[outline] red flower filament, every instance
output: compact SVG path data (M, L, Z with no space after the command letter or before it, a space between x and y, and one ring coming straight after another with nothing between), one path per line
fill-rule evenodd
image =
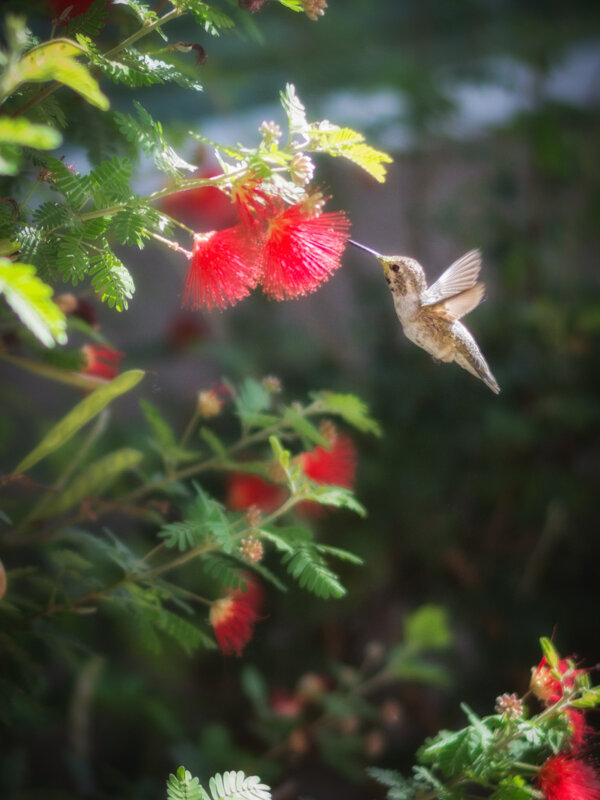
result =
M220 648L224 655L234 654L240 657L243 649L252 637L255 623L259 617L258 611L262 603L262 591L259 585L251 578L246 578L245 592L240 588L232 591L225 597L214 601L211 605L209 618Z
M215 308L221 309L233 304L249 294L249 290L257 284L260 275L256 242L247 236L244 228L237 226L219 231L195 235L191 264L186 280L184 292L183 305L190 308L204 307L208 309Z
M596 772L592 766L581 760L565 755L560 754L550 758L543 764L538 773L536 784L547 800L600 800L600 781Z
M302 453L298 458L303 472L309 478L317 483L341 486L347 488L352 488L355 481L357 461L356 451L353 443L349 437L337 434L329 450L319 445L311 452Z
M242 473L232 473L228 481L226 503L229 509L239 511L255 506L263 513L270 513L281 505L287 494L286 490L281 486L267 481L259 476Z
M350 223L343 211L314 215L309 209L311 202L303 202L287 208L269 221L263 249L263 263L264 267L263 284L264 291L276 300L295 298L313 291L340 267L342 254L348 237Z

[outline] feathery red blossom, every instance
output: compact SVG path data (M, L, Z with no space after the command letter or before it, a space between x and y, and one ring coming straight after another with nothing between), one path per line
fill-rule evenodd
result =
M286 497L286 490L282 486L268 482L259 476L242 473L232 473L228 480L226 499L226 504L230 510L239 511L255 506L263 513L269 513L278 508Z
M547 800L600 800L600 779L592 766L584 761L564 754L559 754L548 759L539 770L536 781L536 785L543 793Z
M85 366L82 371L85 374L100 378L111 380L117 376L120 361L124 358L125 354L109 347L95 344L84 345L81 349L86 362Z
M318 214L314 212L315 198L313 197L285 209L269 220L263 248L263 290L276 300L295 298L313 291L341 266L341 258L349 233L350 222L343 211Z
M530 685L531 689L537 698L547 706L552 705L562 699L564 688L570 689L574 688L576 675L583 671L574 668L570 659L561 659L558 663L556 669L562 675L560 679L555 676L553 668L548 663L544 655L537 667L533 670Z
M190 308L224 308L235 303L249 294L250 289L257 285L260 276L259 253L256 240L248 236L246 231L241 225L219 231L195 235L192 258L185 285L183 305Z
M357 462L356 450L352 441L349 437L339 434L335 438L329 450L319 445L311 452L306 452L299 455L298 459L303 472L310 479L323 484L330 484L350 488L354 485Z
M211 605L209 618L221 651L225 655L235 654L239 657L243 649L252 637L255 623L259 618L259 612L263 599L263 593L259 584L251 576L245 575L245 591L240 588L233 590L226 596L215 601Z

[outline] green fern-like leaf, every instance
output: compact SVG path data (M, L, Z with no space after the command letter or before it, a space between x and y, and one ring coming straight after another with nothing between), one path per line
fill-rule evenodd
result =
M37 226L45 230L51 230L65 225L70 216L67 204L48 201L41 204L34 212L33 218Z
M92 279L92 285L97 293L101 296L102 301L107 303L111 308L121 311L128 307L128 300L132 297L135 290L135 286L131 275L124 265L107 246L100 259L90 268L89 273Z
M209 782L210 792L213 800L271 800L271 790L267 785L263 784L258 776L246 776L244 772L231 770L222 774L217 774L212 777Z
M13 262L5 258L0 258L0 294L4 295L6 301L25 326L47 347L52 347L56 342L63 343L67 342L66 329L66 320L63 313L52 300L52 289L39 278L33 265L24 263Z
M209 796L200 784L198 778L192 776L190 772L181 765L175 775L171 774L168 779L167 784L167 796L168 800L210 800Z
M234 589L243 588L245 584L240 572L241 563L237 562L227 555L220 553L212 553L205 556L202 561L203 570L220 584L228 588Z
M340 598L347 592L340 582L338 576L328 568L324 560L319 554L315 547L309 544L303 544L298 546L293 554L284 554L282 561L287 567L288 572L297 580L300 586L325 599L332 597Z
M56 266L61 274L64 281L70 281L75 286L85 278L90 268L91 262L87 251L82 241L78 237L70 236L63 236L58 248L56 256Z
M182 159L166 141L160 121L155 121L139 102L133 101L138 115L139 121L131 116L116 112L115 117L118 127L127 140L141 147L146 154L152 157L157 168L162 171L175 176L181 175L181 170L195 171L196 167Z
M378 182L385 182L386 170L384 165L394 160L386 153L378 150L365 143L364 136L350 128L343 128L333 125L325 127L321 126L313 130L313 140L316 144L316 150L324 151L335 157L340 156L344 157L361 167L375 178Z
M59 159L49 156L45 156L43 162L48 170L49 174L48 178L50 185L66 197L70 205L79 210L87 201L90 195L90 182L88 176L79 174L69 168Z
M202 646L208 649L214 649L216 646L213 640L206 634L194 625L183 618L179 615L162 608L160 609L152 609L150 613L157 628L172 638L189 654Z
M132 165L128 159L120 159L116 156L102 162L89 173L88 178L89 189L97 206L102 207L130 200L132 196L130 185L130 180L132 172Z
M104 27L106 23L108 15L106 0L94 0L90 7L82 14L77 14L73 19L68 22L67 29L67 33L72 39L77 34L84 34L90 36L96 36Z
M234 21L223 11L200 0L174 0L174 5L190 11L193 15L198 23L203 26L206 32L214 36L219 35L221 29L228 29L234 27Z

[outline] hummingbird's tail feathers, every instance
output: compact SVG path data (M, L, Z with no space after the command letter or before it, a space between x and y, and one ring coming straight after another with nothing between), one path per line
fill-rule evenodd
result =
M467 290L475 286L481 267L481 252L477 250L471 250L453 263L427 290L422 299L423 305L432 305L443 301Z
M457 364L462 367L473 375L481 380L496 394L500 394L500 388L487 363L480 352L478 350L478 357L474 359L468 357L464 354L459 352L455 354L455 360Z
M360 249L373 255L377 258L380 258L381 254L376 251L365 246L351 239L347 239L348 243Z
M438 307L445 312L452 321L460 319L478 306L485 296L485 285L482 283L478 283L471 288L458 294L453 296L438 304L434 308Z

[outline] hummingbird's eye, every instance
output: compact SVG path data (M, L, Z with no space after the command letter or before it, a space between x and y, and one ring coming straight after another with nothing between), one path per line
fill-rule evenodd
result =
M394 263L393 265L392 263L391 270L394 272L398 272L399 270L399 265Z

